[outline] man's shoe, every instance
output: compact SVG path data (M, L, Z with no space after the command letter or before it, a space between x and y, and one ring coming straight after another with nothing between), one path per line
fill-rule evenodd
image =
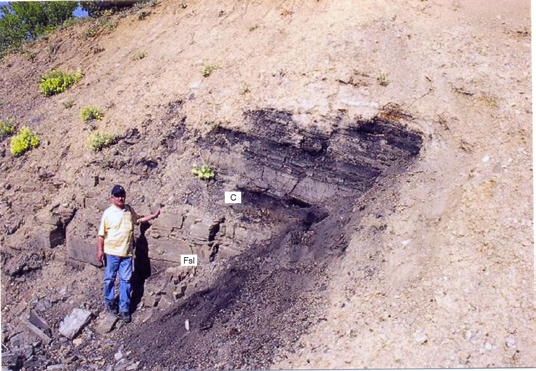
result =
M131 321L131 315L127 312L120 312L120 317L123 321L125 323L130 323Z

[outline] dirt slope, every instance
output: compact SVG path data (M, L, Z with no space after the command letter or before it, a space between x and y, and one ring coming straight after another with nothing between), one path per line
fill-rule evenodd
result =
M123 369L126 363L113 357L120 348L131 363L155 369L198 368L269 368L534 367L534 283L530 31L529 1L319 1L161 1L140 21L138 14L114 15L115 31L100 25L97 37L84 37L85 23L63 31L31 46L26 54L9 56L0 62L0 118L11 117L20 125L29 125L41 139L41 146L17 159L9 154L9 140L1 141L0 222L2 250L2 340L8 350L16 349L19 332L33 340L20 318L30 309L39 310L52 327L54 340L49 346L32 344L34 356L25 358L28 369L43 369L44 365L65 364L66 369ZM72 266L64 243L49 249L43 221L57 207L77 210L73 223L84 224L88 242L106 204L106 194L114 183L125 184L132 204L143 214L161 207L163 216L197 213L225 219L226 240L243 241L229 235L231 223L242 223L257 243L236 242L240 254L220 254L187 275L187 295L165 307L148 308L146 297L165 294L170 263L155 260L132 324L103 335L96 333L96 318L73 342L57 334L59 323L74 307L84 307L99 315L102 272L89 264ZM333 179L319 179L316 152L334 157L333 165L345 169L360 148L379 149L378 157L364 162L379 170L373 187L328 198L329 189L347 189ZM372 130L356 141L348 133L386 124L417 134L422 138L416 159L391 167L398 159L381 155L396 150L382 131ZM38 76L54 68L85 73L81 81L65 93L45 99L37 90ZM220 192L238 187L248 192L263 190L269 198L259 203L259 216L250 209L234 211L217 201ZM267 185L254 185L255 171L250 164L278 168L264 162L261 142L279 149L264 156L269 161L284 155L280 171ZM321 195L282 185L285 171L329 185ZM118 144L95 154L86 147L92 127L119 135ZM221 169L217 181L205 186L189 174L191 164L205 160ZM104 121L80 124L78 110L89 104L104 108ZM282 126L261 127L251 113L288 117L265 120ZM322 242L328 256L315 255L315 238L325 232L331 236ZM291 166L289 159L297 148L313 158ZM316 206L324 217L306 221ZM184 319L192 320L192 331L185 333ZM74 106L66 110L61 103L72 98ZM215 67L208 77L202 74L207 66ZM258 147L257 155L239 157ZM218 145L218 134L228 142Z

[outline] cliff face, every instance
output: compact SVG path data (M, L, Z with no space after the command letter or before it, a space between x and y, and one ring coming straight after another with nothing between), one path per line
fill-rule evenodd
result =
M29 127L40 138L40 146L17 158L10 154L8 137L0 141L0 223L2 250L2 339L10 355L30 369L61 363L67 368L128 367L213 369L218 368L518 367L534 365L532 194L530 25L529 2L479 1L463 4L453 1L388 1L218 2L162 2L139 10L115 14L105 19L81 22L0 61L0 117ZM134 323L102 332L101 271L95 267L95 232L113 184L124 184L130 204L142 215L161 208L161 217L138 231ZM52 69L83 72L83 77L64 93L46 98L38 92L39 77ZM59 324L75 308L87 308L93 317L74 339L67 339L58 332ZM28 329L25 317L30 311L41 316L52 329L50 344ZM115 135L115 144L96 152L89 149L88 138L97 131ZM87 105L100 108L104 119L82 122L78 112ZM208 182L191 175L192 167L210 164L216 176ZM181 254L196 254L200 262L197 268L178 267ZM242 204L224 204L225 191L242 191Z

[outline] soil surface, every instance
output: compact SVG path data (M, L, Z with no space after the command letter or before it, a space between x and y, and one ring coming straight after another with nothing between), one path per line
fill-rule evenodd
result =
M0 140L0 186L2 365L11 369L44 370L304 369L478 367L529 367L535 365L531 53L530 3L526 1L278 1L164 1L97 20L83 20L0 60L0 120L11 118L19 128L26 125L39 137L41 145L19 157L11 156L9 136ZM161 209L160 218L137 229L132 322L126 325L119 321L107 330L102 298L103 269L95 261L96 230L113 184L124 184L128 202L142 215ZM53 69L83 72L83 78L63 94L45 98L38 91L39 76ZM88 311L90 317L71 338L62 330L74 308ZM115 134L115 144L96 152L89 150L87 137L98 131ZM88 104L103 111L102 121L80 122L79 111ZM215 178L205 182L192 175L191 168L209 163L215 171ZM224 204L225 191L242 191L242 204ZM197 254L198 267L180 267L180 254Z

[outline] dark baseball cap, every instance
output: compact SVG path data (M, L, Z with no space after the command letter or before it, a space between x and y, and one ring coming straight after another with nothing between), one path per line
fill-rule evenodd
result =
M122 197L126 196L126 192L124 188L120 185L115 185L112 189L111 194L116 197Z

